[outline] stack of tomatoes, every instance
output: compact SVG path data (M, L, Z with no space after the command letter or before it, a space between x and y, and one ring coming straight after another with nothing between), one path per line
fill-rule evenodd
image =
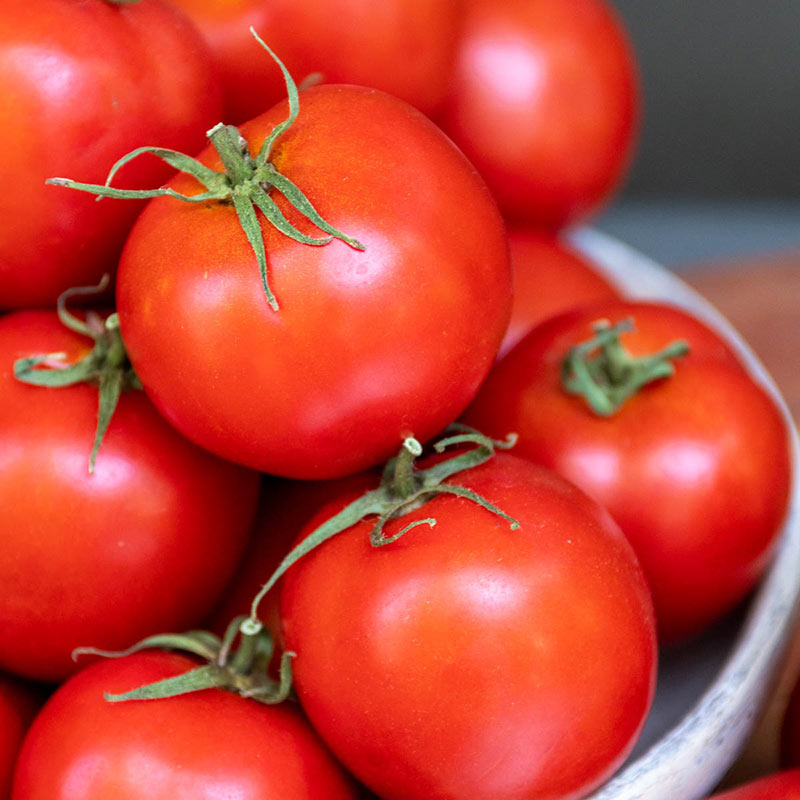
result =
M696 635L736 605L759 580L785 512L791 467L783 418L722 338L682 310L622 300L617 289L558 236L609 198L630 159L638 106L635 66L619 22L603 0L390 0L374 1L5 0L0 15L0 84L5 190L0 206L0 481L0 668L0 795L15 800L181 798L414 798L518 800L582 798L608 778L629 754L645 721L655 689L657 645ZM44 692L23 681L59 684L22 737ZM272 60L249 26L285 61Z

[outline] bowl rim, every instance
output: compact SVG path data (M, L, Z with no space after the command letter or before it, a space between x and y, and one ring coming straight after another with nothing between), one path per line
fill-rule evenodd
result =
M792 636L800 591L800 440L789 410L772 378L743 338L720 312L675 274L625 243L589 227L570 233L569 242L599 268L600 272L632 299L667 302L688 310L726 338L736 351L750 375L775 400L787 427L792 472L788 510L778 536L774 558L755 592L748 611L731 650L714 680L679 722L640 756L625 763L618 773L585 800L698 800L712 790L735 760L756 723L771 690Z

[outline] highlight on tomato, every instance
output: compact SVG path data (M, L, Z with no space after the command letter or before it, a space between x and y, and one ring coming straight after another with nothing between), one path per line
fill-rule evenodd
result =
M184 628L199 622L214 604L233 571L247 538L258 492L258 474L220 459L188 442L159 415L142 391L134 388L129 366L120 356L118 330L93 311L84 319L64 317L83 333L68 329L52 311L19 311L0 317L0 527L3 531L3 556L0 563L0 664L6 670L43 680L60 680L78 668L69 655L77 646L125 647L145 635L166 628ZM119 397L98 447L98 387ZM84 381L58 388L30 385L16 378L13 370L35 382L54 378ZM109 415L100 405L100 420Z
M111 173L138 156L153 152L185 172L155 191L128 238L118 271L117 306L121 329L132 364L147 393L164 416L188 438L224 458L279 476L309 479L332 478L363 470L388 458L411 431L425 441L447 426L470 402L497 354L511 311L511 279L504 223L486 186L456 147L435 125L408 104L377 90L345 85L319 85L300 94L282 64L290 99L238 129L220 124L210 131L212 145L194 159L157 148L140 148L116 164ZM112 197L135 196L116 188L57 180L59 184Z
M412 466L421 449L412 439L386 469L380 486L365 495L349 493L316 515L265 590L282 574L281 611L283 638L292 659L295 692L313 725L343 764L380 797L514 799L583 796L608 778L632 749L649 708L655 686L656 638L650 594L630 545L604 509L558 475L507 453L491 456L494 447L483 436L456 434L436 445L479 446L448 459L441 456Z
M639 93L635 58L620 19L607 0L466 0L455 65L442 119L443 128L474 163L496 197L504 214L514 221L556 229L586 218L611 195L625 173L634 146L639 109Z
M110 164L137 145L155 143L192 152L202 147L205 131L220 118L221 100L218 77L203 39L183 14L163 0L4 0L0 5L0 173L7 188L0 197L0 308L53 307L61 292L73 286L94 284L115 265L128 232L143 204L96 203L91 197L46 186L45 179L74 171L87 181L103 182ZM119 175L119 186L157 185L168 178L170 170L154 158L128 165Z
M684 311L663 304L620 302L595 305L560 315L536 327L491 373L463 419L493 435L510 429L520 434L515 453L557 471L606 507L633 544L652 590L661 641L671 642L697 634L736 605L753 588L768 563L786 510L791 469L786 424L773 399L747 373L732 350L718 335Z

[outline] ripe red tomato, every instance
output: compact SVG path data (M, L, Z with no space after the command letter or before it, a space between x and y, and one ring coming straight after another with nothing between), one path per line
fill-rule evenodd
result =
M264 112L285 96L283 81L267 57L259 50L248 29L252 25L277 53L298 81L311 73L321 73L325 82L362 84L389 92L427 113L435 110L443 99L454 53L460 3L452 0L294 0L240 0L235 3L221 3L216 0L170 0L182 9L204 34L218 62L223 81L227 120L237 124Z
M535 329L492 372L464 419L490 435L514 430L520 436L515 452L557 471L590 494L610 511L635 548L652 590L662 640L671 641L697 633L735 605L753 587L767 563L787 503L790 468L785 424L773 401L749 377L720 338L684 312L661 305L620 302L589 307L551 319ZM583 398L563 391L560 380L561 362L571 347L592 338L592 324L600 318L615 322L631 316L637 331L621 335L621 344L636 355L654 353L676 339L687 339L691 352L677 362L675 376L645 386L609 418L594 414Z
M21 683L0 675L0 800L10 799L12 774L25 731L32 720L39 704L38 698L32 690Z
M631 749L650 705L655 682L655 630L649 592L629 544L604 510L559 476L516 457L503 454L448 481L472 489L519 521L520 529L461 496L438 495L417 510L386 525L387 538L412 521L434 517L435 528L417 527L393 543L375 549L368 540L373 521L366 520L333 537L294 565L284 576L281 607L285 645L298 654L292 663L297 694L312 723L345 766L384 799L508 800L538 797L578 798L609 776ZM331 515L328 509L315 518L317 524Z
M503 222L487 189L459 151L434 125L410 106L382 92L359 87L325 85L302 93L299 119L276 142L272 164L301 188L326 221L366 245L361 252L338 240L317 248L290 239L260 218L267 253L269 279L281 308L276 313L266 302L254 253L230 204L186 205L166 196L152 201L137 221L120 262L117 295L121 328L134 368L157 407L184 435L219 455L269 473L298 478L335 477L359 471L388 458L407 434L425 440L444 428L470 402L495 357L510 314L511 280ZM253 153L288 110L284 103L241 128ZM315 230L277 193L280 210L306 234ZM178 191L198 193L196 180L183 174L169 184ZM219 168L219 159L206 150L199 160Z
M713 795L713 800L800 800L800 769L776 773L731 790Z
M508 232L513 276L514 290L511 319L498 355L500 359L518 342L539 323L556 314L589 303L619 298L620 294L598 271L593 265L552 234L531 228L511 227Z
M92 285L115 264L130 226L142 207L142 203L98 203L90 196L45 185L46 179L76 172L85 180L102 183L114 161L142 143L195 151L203 145L205 130L218 121L221 107L218 79L203 40L181 13L158 0L143 0L125 5L103 0L4 0L0 5L0 172L7 187L0 198L0 308L54 305L59 294L71 286ZM121 171L119 185L137 188L155 185L169 177L170 170L155 159L144 159Z
M84 384L57 389L25 385L13 378L12 365L18 357L63 351L71 361L86 353L86 340L63 327L54 312L33 311L12 313L0 319L0 528L3 532L3 557L0 561L0 664L11 671L40 679L59 680L77 668L69 654L78 645L123 649L144 636L164 630L182 630L198 622L218 598L245 544L257 497L258 474L213 457L184 439L161 418L141 390L123 393L98 454L94 475L87 472L97 417L97 388Z
M615 188L627 166L635 136L639 102L634 58L619 20L605 0L468 0L449 96L446 102L442 125L484 176L504 213L513 219L556 228L590 214Z
M33 724L23 745L15 775L13 800L50 800L67 796L74 800L184 800L210 800L221 797L251 800L354 800L355 790L297 710L287 705L267 706L218 688L167 699L110 703L104 700L103 692L119 693L187 671L196 665L191 659L173 653L145 652L119 660L95 663L68 680L51 698Z

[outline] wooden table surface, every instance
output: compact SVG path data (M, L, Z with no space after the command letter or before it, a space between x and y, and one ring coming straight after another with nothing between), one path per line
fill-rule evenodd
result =
M681 270L680 276L700 292L726 316L747 341L770 373L783 394L796 422L800 425L800 251L796 251L734 262L695 265ZM800 631L798 631L772 698L744 753L727 777L724 785L731 786L775 770L778 766L777 751L779 729L789 692L800 674Z

